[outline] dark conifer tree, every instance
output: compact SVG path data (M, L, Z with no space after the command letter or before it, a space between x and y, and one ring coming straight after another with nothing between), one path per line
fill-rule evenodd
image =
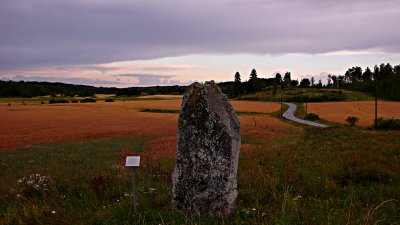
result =
M256 69L253 68L250 74L250 78L249 81L254 80L255 80L259 77L257 77L257 73Z

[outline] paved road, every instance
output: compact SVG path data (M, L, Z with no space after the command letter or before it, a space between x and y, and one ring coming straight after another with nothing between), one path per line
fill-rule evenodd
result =
M291 120L300 123L312 126L324 128L329 127L326 125L301 119L298 118L293 115L296 109L296 105L292 103L290 103L284 102L285 103L282 103L290 107L288 109L285 113L284 111L283 117L289 120Z

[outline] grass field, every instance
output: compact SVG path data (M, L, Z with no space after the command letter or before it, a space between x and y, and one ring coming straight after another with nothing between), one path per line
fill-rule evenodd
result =
M240 116L242 141L238 173L238 195L236 212L227 218L187 218L171 207L171 175L175 159L177 116L176 111L169 113L140 112L141 109L178 110L181 100L147 100L107 103L4 106L0 106L0 150L0 224L378 224L396 224L400 219L400 131L372 131L361 128L341 126L326 129L306 128L295 126L270 115L279 110L279 104L259 102L232 102L236 110L251 113ZM138 210L134 213L132 203L130 173L123 165L126 155L142 155L142 161L137 177Z
M358 101L354 102L347 102L325 103L308 103L308 111L315 113L319 115L321 119L332 122L337 123L346 124L346 118L349 116L355 116L360 119L357 124L361 126L372 126L374 122L375 114L375 105L374 101ZM378 117L389 118L400 118L400 102L378 101Z
M399 221L400 209L399 173L400 157L400 132L367 132L354 128L341 127L322 130L316 129L295 132L285 138L270 140L256 138L244 137L240 159L238 174L238 190L237 209L231 217L210 219L186 218L170 206L171 194L171 173L173 168L174 154L165 154L164 148L168 140L154 141L144 138L126 137L43 145L0 154L1 169L0 210L0 224L7 224L183 224L297 224L301 223L314 224L373 224L381 220L384 224L392 224ZM133 212L132 207L130 177L129 171L121 166L124 156L129 155L142 155L142 166L137 175L138 189L138 212ZM38 174L43 182L39 182L33 174Z

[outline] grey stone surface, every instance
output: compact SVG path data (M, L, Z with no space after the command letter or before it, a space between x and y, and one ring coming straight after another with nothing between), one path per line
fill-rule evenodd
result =
M178 122L177 147L177 158L175 168L172 175L173 194L172 205L186 214L194 216L217 216L230 214L235 209L235 200L237 196L237 172L241 140L240 135L240 125L239 120L233 108L228 99L214 82L213 80L202 85L196 82L190 86L184 95Z

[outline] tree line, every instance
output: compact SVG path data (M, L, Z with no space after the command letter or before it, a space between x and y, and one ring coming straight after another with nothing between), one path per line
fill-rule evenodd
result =
M373 71L368 67L364 70L361 67L357 66L350 68L342 75L328 75L326 84L323 84L321 80L316 81L314 77L301 79L301 81L296 80L292 80L290 72L285 72L283 76L279 73L275 73L275 77L269 78L259 78L256 69L251 69L248 81L242 81L240 72L236 72L234 76L234 81L220 83L221 89L231 97L235 97L246 94L254 93L259 91L272 89L275 94L277 89L294 88L298 87L303 88L313 87L316 88L339 88L353 90L375 94L375 93L380 97L392 100L400 100L400 65L394 66L382 63L382 64L374 66Z
M400 65L395 66L383 63L375 66L372 70L368 67L364 70L358 66L351 67L342 75L328 75L326 84L323 84L321 80L316 81L314 77L301 79L300 81L292 79L291 72L285 72L284 74L276 73L274 77L268 78L260 78L255 68L251 70L248 80L242 81L241 73L235 72L233 81L218 83L222 90L230 97L234 97L266 90L271 90L274 94L278 89L295 88L297 87L304 88L312 87L317 88L339 88L353 90L375 94L379 97L391 100L400 100ZM0 80L0 97L22 97L29 98L35 96L41 96L61 94L65 96L79 96L84 97L91 96L95 94L115 94L118 96L137 96L143 94L183 94L187 86L160 86L119 88L111 87L98 87L60 83L40 82L28 81L30 82L18 81L4 81Z
M69 96L71 97L76 96L85 97L92 96L95 94L115 94L118 96L124 95L125 96L137 96L145 93L148 94L182 94L186 90L186 86L163 86L141 87L118 88L112 87L96 87L84 85L79 85L60 83L26 81L4 81L0 80L0 97L15 97L30 98L36 96L46 96L48 95L55 96L60 94L64 96Z

